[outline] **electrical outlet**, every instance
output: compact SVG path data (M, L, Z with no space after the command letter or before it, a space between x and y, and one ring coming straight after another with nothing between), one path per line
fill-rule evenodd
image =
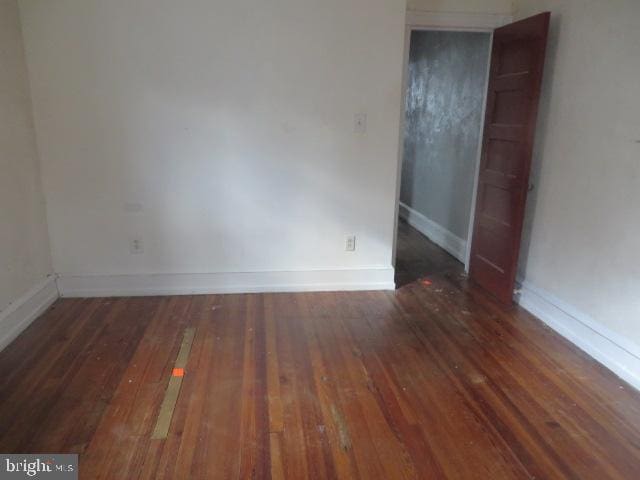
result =
M141 254L144 252L144 248L143 243L141 239L132 239L130 242L130 253L133 254Z
M359 134L365 134L367 130L367 115L363 113L359 113L354 115L354 133Z
M346 251L355 251L356 249L356 237L354 236L348 236L346 239Z

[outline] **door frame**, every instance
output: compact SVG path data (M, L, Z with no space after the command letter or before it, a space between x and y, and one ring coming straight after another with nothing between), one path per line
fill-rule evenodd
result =
M489 51L484 89L484 95L481 115L480 134L474 168L474 179L467 239L465 248L464 267L467 274L469 270L478 181L479 170L482 151L482 133L484 132L486 108L488 93L487 91L490 71L491 55L493 40L493 33L496 28L512 23L513 15L490 14L446 13L415 11L407 11L405 21L405 38L404 44L400 120L395 209L393 247L393 255L392 262L395 268L396 261L398 224L399 218L402 166L404 151L404 137L406 92L408 77L409 56L411 33L417 31L481 32L490 34Z

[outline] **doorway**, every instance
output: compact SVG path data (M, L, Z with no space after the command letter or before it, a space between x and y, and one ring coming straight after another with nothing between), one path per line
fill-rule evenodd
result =
M398 225L396 243L396 286L401 287L429 275L447 272L463 272L468 265L470 239L472 230L476 182L481 146L491 44L491 32L434 30L418 28L409 28L408 55L405 71L406 86L404 107L403 148L400 171Z

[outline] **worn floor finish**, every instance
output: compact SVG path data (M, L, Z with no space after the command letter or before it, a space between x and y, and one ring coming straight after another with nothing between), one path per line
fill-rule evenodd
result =
M0 355L0 452L76 452L81 454L81 478L129 479L290 478L430 479L573 478L640 478L640 395L519 309L504 310L468 285L458 269L432 275L432 286L414 282L395 292L238 295L113 299L61 300ZM188 326L196 331L167 440L150 439L183 334Z
M444 250L428 239L404 220L399 218L398 227L398 235L395 270L395 284L400 288L424 277L451 272L458 274L463 271L464 265Z

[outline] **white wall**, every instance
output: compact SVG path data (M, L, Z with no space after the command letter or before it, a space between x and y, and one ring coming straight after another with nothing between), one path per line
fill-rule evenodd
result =
M42 191L39 178L37 153L27 75L16 0L0 0L0 322L6 319L3 310L30 290L52 272ZM0 345L4 334L4 325L0 323Z
M546 10L552 11L552 22L537 140L534 170L535 189L528 200L528 223L521 263L522 273L529 285L544 289L550 297L559 299L565 311L591 325L592 329L610 337L629 351L640 352L640 103L640 28L640 3L636 0L520 0L517 12L518 19Z
M200 0L21 0L21 8L49 217L54 270L64 276L169 273L193 273L386 268L386 278L392 280L391 260L393 243L405 4L403 0L288 0L243 2ZM364 135L354 134L354 113L368 114L368 132ZM145 253L130 255L130 240L141 237ZM357 251L345 252L345 236L357 235Z
M512 0L407 0L407 7L409 10L420 11L445 12L472 13L480 13L509 14L513 12L514 5Z

